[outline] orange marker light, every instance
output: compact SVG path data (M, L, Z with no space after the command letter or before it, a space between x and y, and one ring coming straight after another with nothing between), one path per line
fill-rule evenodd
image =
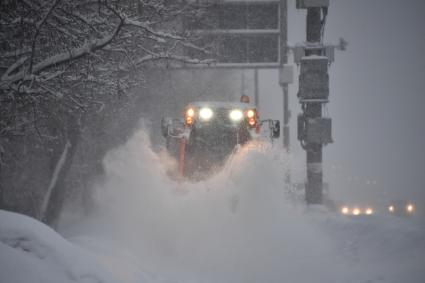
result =
M185 124L188 125L192 125L194 121L195 111L193 108L189 108L189 110L188 108L185 114Z
M250 118L254 118L255 114L255 111L251 109L247 111L247 117Z
M255 118L249 118L248 123L249 125L253 127L254 126L256 125L256 121Z
M185 121L187 125L189 125L193 124L193 118L190 116L186 116L186 117Z
M191 117L193 117L195 113L194 109L193 108L189 108L186 113L186 116Z

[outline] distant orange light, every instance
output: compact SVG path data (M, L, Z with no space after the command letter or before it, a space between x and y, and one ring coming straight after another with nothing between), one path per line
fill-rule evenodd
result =
M354 208L352 214L355 215L360 215L361 212L359 208Z

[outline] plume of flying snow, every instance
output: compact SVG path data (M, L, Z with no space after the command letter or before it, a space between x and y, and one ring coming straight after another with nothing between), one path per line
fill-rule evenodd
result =
M397 282L403 278L411 282L424 276L420 258L424 250L423 230L407 229L402 225L391 226L386 218L378 218L374 221L346 218L330 213L323 207L309 207L288 197L288 190L283 187L287 156L266 143L254 143L244 147L229 159L223 170L202 182L177 181L169 176L176 164L166 153L158 154L151 149L148 136L144 130L140 130L124 145L109 152L104 159L105 177L97 184L95 197L96 213L75 227L74 235L80 235L72 240L88 248L105 254L105 260L112 270L122 278L133 277L133 281L128 280L123 282L137 282L136 270L144 270L140 274L158 274L175 282L318 282ZM393 257L395 253L406 260L401 263ZM381 242L383 238L390 247L384 248ZM403 239L412 239L414 246Z

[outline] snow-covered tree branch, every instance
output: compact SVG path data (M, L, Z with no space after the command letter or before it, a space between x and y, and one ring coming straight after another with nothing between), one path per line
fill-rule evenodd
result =
M58 164L63 149L67 144L71 144L70 153L74 152L81 132L95 126L83 122L93 120L105 114L108 108L111 116L120 111L119 107L127 107L131 100L125 97L131 89L143 85L141 78L142 69L148 66L167 67L170 61L180 64L210 63L212 61L188 57L185 50L190 49L208 53L207 49L192 44L189 34L184 33L182 15L196 15L197 4L188 4L183 1L149 0L78 0L74 1L48 0L4 0L0 7L0 146L3 150L3 170L18 172L24 167L25 162L21 162L20 150L31 148L36 152L44 150L51 164ZM72 162L72 154L68 154L63 168L70 168L68 162ZM52 166L50 176L54 176L54 166ZM60 178L66 178L66 172L62 172ZM47 199L43 195L38 203ZM58 180L57 184L62 184L62 180ZM49 207L46 203L43 208Z

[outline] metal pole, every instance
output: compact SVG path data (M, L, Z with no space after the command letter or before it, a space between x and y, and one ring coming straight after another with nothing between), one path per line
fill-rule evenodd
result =
M322 202L323 181L322 162L322 149L323 145L320 143L312 143L307 140L306 148L307 170L306 199L308 204L321 204ZM306 38L308 43L321 43L321 8L314 7L307 9L307 25L306 30L307 34ZM306 119L313 118L320 118L322 115L322 104L318 102L315 103L305 103L305 112L304 112ZM306 56L315 55L320 55L320 51L312 50L306 50Z
M289 85L285 84L283 86L282 84L283 94L283 145L285 150L289 153L290 149L290 129L289 124L290 116L289 103L288 86Z
M287 0L281 0L280 3L280 64L280 69L286 64L288 59L287 56ZM290 149L290 131L289 124L290 114L289 107L288 84L286 83L281 83L283 94L283 147L288 153Z
M287 50L288 52L287 41L287 0L280 0L280 11L279 9L280 21L280 59L279 61L280 65L280 71L283 71L284 66L288 61ZM288 154L290 150L290 130L289 123L290 117L289 102L288 83L284 82L280 76L280 86L282 87L283 99L283 139L283 148ZM289 166L286 168L284 181L287 186L291 183L291 174Z
M241 73L241 96L244 95L245 95L245 73L243 70Z
M254 87L255 105L258 112L259 110L259 77L258 70L256 67L254 70Z

